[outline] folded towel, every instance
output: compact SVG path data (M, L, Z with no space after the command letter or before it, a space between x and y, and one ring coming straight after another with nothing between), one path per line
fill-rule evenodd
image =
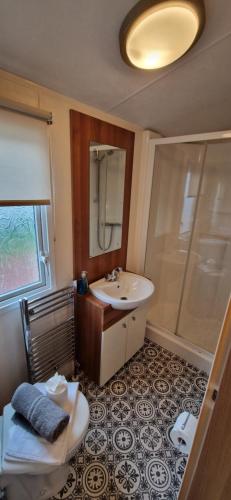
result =
M20 462L22 463L29 462L56 465L64 464L68 449L68 443L72 441L72 428L75 417L75 412L77 405L77 399L79 383L70 382L68 385L68 391L66 400L62 405L63 409L70 414L70 423L64 431L53 444L43 438L31 432L23 425L18 421L17 423L13 418L4 452L4 461L14 463ZM37 385L40 391L45 393L45 383L38 383Z
M54 442L63 431L69 422L70 416L62 408L45 396L34 386L28 383L22 383L16 390L13 396L11 403L14 409L28 421L36 432L50 442Z

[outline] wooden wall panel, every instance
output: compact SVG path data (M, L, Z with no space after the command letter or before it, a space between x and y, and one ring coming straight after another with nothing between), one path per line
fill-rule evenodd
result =
M88 273L89 282L97 280L117 266L122 266L125 270L126 262L129 219L131 188L133 156L134 140L134 133L116 126L76 111L70 110L71 143L72 169L73 234L74 272L74 279L78 278L81 270L86 270ZM122 244L121 249L115 250L96 257L89 258L89 146L91 141L114 146L126 149L126 163L122 237Z

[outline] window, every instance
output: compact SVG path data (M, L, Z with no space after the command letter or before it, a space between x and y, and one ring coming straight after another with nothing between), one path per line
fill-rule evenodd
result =
M47 285L47 242L45 226L46 226L45 207L33 206L8 206L6 207L0 207L0 301L5 300L12 297Z
M4 109L0 108L0 302L35 290L40 291L46 286L50 286L48 258L47 209L51 199L51 190L50 179L51 175L48 126L46 120L39 119L23 114Z

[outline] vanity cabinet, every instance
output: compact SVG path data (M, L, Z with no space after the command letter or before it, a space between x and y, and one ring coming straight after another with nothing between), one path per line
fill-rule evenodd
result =
M126 324L127 332L126 357L126 362L140 349L144 342L145 331L146 325L147 310L146 306L144 307L140 307L136 309L130 313L125 324Z
M147 310L145 306L130 311L124 311L112 309L111 305L105 303L97 299L89 293L84 296L78 296L77 301L77 357L81 367L89 378L100 385L104 385L143 345L144 341L146 322Z
M144 341L146 322L146 309L142 308L138 308L129 313L122 319L109 328L102 332L101 345L100 376L100 385L104 385L143 345Z
M100 371L100 378L99 385L103 385L123 366L125 362L126 346L127 339L126 338L126 330L125 326L126 324L124 318L113 325L109 328L102 332L101 341L101 348Z

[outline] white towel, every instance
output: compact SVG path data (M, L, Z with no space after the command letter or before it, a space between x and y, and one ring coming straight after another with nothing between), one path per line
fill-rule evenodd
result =
M61 405L70 415L70 420L68 426L54 443L50 443L43 438L30 432L19 424L20 425L13 423L9 431L9 435L6 450L3 458L8 461L21 462L28 462L45 463L53 465L59 465L65 463L68 448L68 444L73 423L75 416L75 410L77 405L78 383L70 382L72 383L68 383L68 389L66 401ZM36 384L36 385L40 391L45 393L45 384Z

